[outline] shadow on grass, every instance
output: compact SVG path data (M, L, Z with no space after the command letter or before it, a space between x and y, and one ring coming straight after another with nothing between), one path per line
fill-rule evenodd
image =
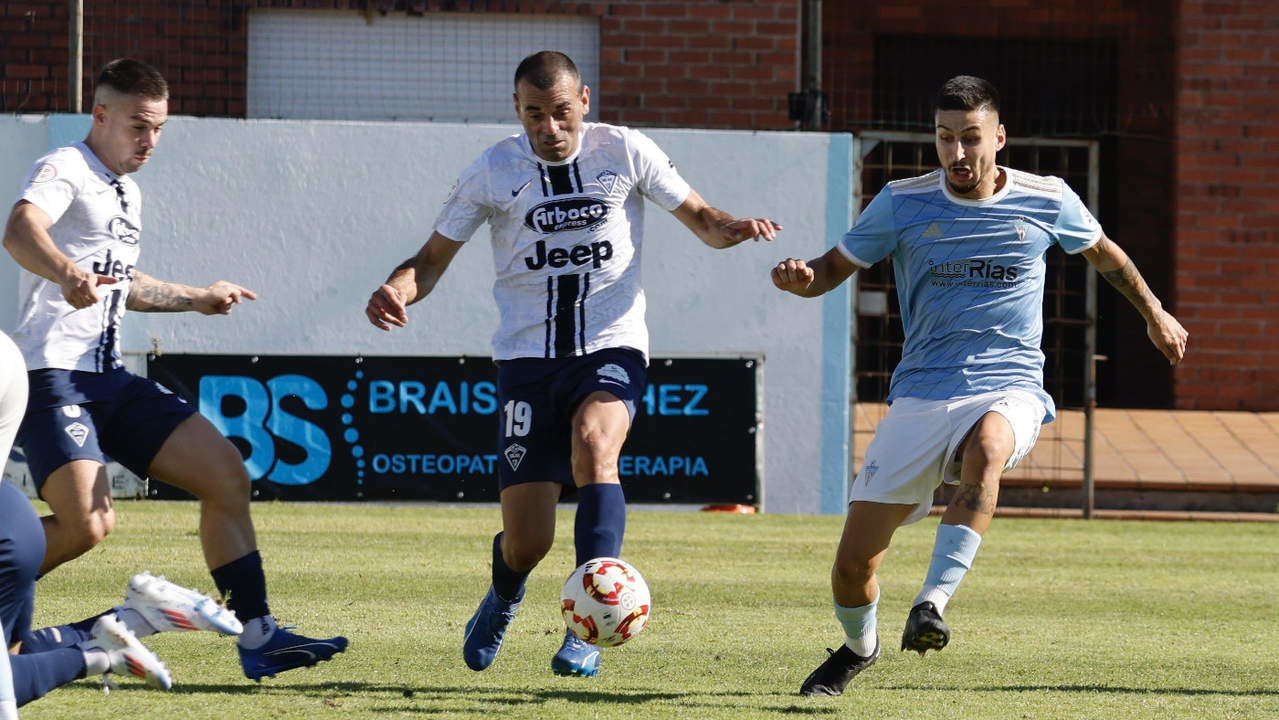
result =
M1149 688L1114 686L1096 684L1088 685L1068 685L1062 684L991 686L965 686L917 685L903 684L878 688L884 690L897 690L954 692L958 691L979 692L1059 692L1134 695L1237 696L1241 697L1254 696L1279 696L1279 689L1268 688L1264 689L1241 690L1191 688Z
M834 716L841 714L838 707L806 704L774 693L725 691L711 692L681 692L615 689L601 690L579 689L479 688L471 686L417 686L384 684L365 682L338 682L310 684L212 684L184 683L174 686L170 693L193 694L209 693L246 695L259 694L284 695L292 694L335 699L348 696L356 696L379 703L368 708L376 712L455 713L464 708L474 712L496 712L505 707L532 706L553 702L583 704L642 705L654 702L690 708L733 708L732 698L741 698L743 708L789 715ZM388 703L393 698L401 702Z

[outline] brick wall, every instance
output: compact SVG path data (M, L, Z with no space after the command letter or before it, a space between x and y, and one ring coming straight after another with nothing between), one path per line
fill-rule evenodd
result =
M1191 333L1190 355L1176 375L1177 408L1279 410L1279 32L1279 5L1272 0L1182 1L1178 27L1175 204L1175 259L1178 315Z
M244 116L246 86L246 16L251 7L295 7L300 9L346 9L367 12L494 12L584 14L601 18L601 95L610 98L599 117L604 121L643 126L690 126L710 128L789 129L796 125L787 119L786 95L800 88L800 0L756 0L748 3L719 0L630 0L626 2L534 2L515 0L119 0L85 3L85 106L95 70L112 57L130 55L154 64L171 84L170 112L195 115ZM67 2L63 0L6 3L0 25L0 112L67 111Z
M889 35L918 37L908 81L928 73L932 78L923 93L930 94L946 78L961 72L985 75L1003 89L1005 120L1012 134L1025 135L1026 117L1016 112L1030 94L1040 94L1029 107L1043 106L1045 115L1076 99L1062 95L1113 88L1113 100L1097 106L1110 109L1111 117L1080 116L1078 127L1066 137L1102 138L1101 216L1104 228L1127 250L1160 298L1173 298L1171 211L1174 124L1173 13L1168 0L1061 0L1049 4L992 0L884 0L874 3L824 3L823 82L832 99L831 129L870 129L904 113L874 94L876 78L896 72L874 56L876 38ZM1167 407L1172 405L1173 376L1164 359L1147 343L1142 318L1103 281L1099 290L1098 350L1112 360L1098 365L1098 398L1103 405L1130 407ZM1114 67L1092 87L1062 87L1060 67L1074 60L1060 48L1055 53L1036 50L1042 39L1044 45L1059 40L1078 42L1083 53L1088 42L1109 43L1114 49ZM930 113L919 126L893 128L931 131Z

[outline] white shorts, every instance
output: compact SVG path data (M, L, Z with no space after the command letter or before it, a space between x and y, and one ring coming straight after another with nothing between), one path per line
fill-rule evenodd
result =
M1026 390L1007 390L951 400L896 399L877 427L860 470L850 490L848 502L863 501L892 504L913 504L918 506L901 524L917 522L929 513L935 489L943 482L957 484L960 478L960 463L955 459L960 444L979 420L988 412L997 412L1007 419L1013 430L1015 448L1003 470L1013 469L1034 446L1045 416L1045 408L1038 398Z

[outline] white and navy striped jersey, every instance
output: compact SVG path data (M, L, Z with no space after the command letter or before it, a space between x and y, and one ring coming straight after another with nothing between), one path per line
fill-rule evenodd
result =
M101 372L122 366L118 340L119 329L139 252L141 221L141 194L133 179L111 173L83 142L55 150L36 161L30 176L19 197L42 209L54 222L48 230L55 246L84 271L116 278L116 284L99 286L100 302L78 311L64 300L60 285L22 269L20 273L21 310L13 339L21 349L29 371L46 368Z
M510 137L489 148L461 174L435 223L434 230L455 241L466 241L485 220L491 228L496 277L493 291L501 320L493 339L494 359L574 357L605 348L630 347L648 356L648 334L644 320L645 300L640 281L644 196L671 212L686 200L691 189L657 145L635 129L587 122L582 128L578 153L563 161L552 164L535 155L525 134Z

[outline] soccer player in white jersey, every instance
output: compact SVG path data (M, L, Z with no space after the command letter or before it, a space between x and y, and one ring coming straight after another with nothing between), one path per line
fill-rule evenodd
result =
M879 192L839 244L815 260L786 259L774 268L771 279L778 288L804 297L816 297L839 285L857 270L892 256L905 336L902 360L894 372L889 395L890 409L879 425L851 489L848 514L832 571L835 611L846 639L801 685L803 695L839 695L853 677L880 657L875 614L880 593L876 573L896 529L928 515L935 488L943 481L959 485L941 520L928 573L907 619L900 647L921 653L945 647L951 634L941 615L973 559L994 514L1001 473L1015 466L1035 444L1041 424L1052 421L1056 410L1042 386L1041 321L1046 250L1055 242L1070 254L1080 254L1123 294L1146 319L1150 341L1174 365L1183 357L1188 334L1146 285L1127 255L1105 235L1078 197L1060 178L1039 176L996 165L996 155L1006 141L996 88L981 78L958 76L942 85L935 107L936 146L941 169L917 178L893 182Z
M167 84L154 68L129 58L108 62L97 80L90 132L85 140L40 157L13 207L4 234L4 246L19 263L22 305L14 338L25 358L30 384L28 408L19 436L40 495L54 511L43 519L48 545L39 571L43 574L91 549L112 530L115 520L104 466L108 455L140 476L150 476L188 491L200 500L200 532L205 558L216 585L244 627L237 644L244 673L254 679L325 660L346 648L345 637L316 640L278 629L267 605L266 585L250 513L250 481L238 450L189 404L158 384L125 371L118 345L119 325L126 309L147 312L197 311L204 314L227 314L243 299L256 299L253 291L223 280L202 288L159 280L137 269L141 223L141 191L128 175L146 165L167 119ZM138 636L172 628L157 619L126 611L120 617ZM137 592L181 593L171 584L159 585L142 577Z
M574 538L577 562L620 554L625 523L625 502L618 475L618 459L645 382L648 346L644 294L639 284L643 198L670 212L711 248L726 248L752 238L772 239L780 226L766 218L738 219L708 205L680 176L667 156L647 137L628 128L582 121L589 111L590 93L571 60L561 53L546 50L523 59L515 73L515 110L526 132L495 144L462 172L434 226L434 232L417 254L397 267L366 304L367 319L384 331L407 324L406 306L427 296L460 248L483 222L490 224L497 278L493 289L501 320L493 341L502 414L498 430L500 496L503 524L492 545L492 585L465 629L462 657L471 669L484 670L495 660L507 627L523 598L525 578L553 545L556 503L566 482L576 484L578 496ZM551 663L557 675L595 676L599 667L599 650L568 633Z

